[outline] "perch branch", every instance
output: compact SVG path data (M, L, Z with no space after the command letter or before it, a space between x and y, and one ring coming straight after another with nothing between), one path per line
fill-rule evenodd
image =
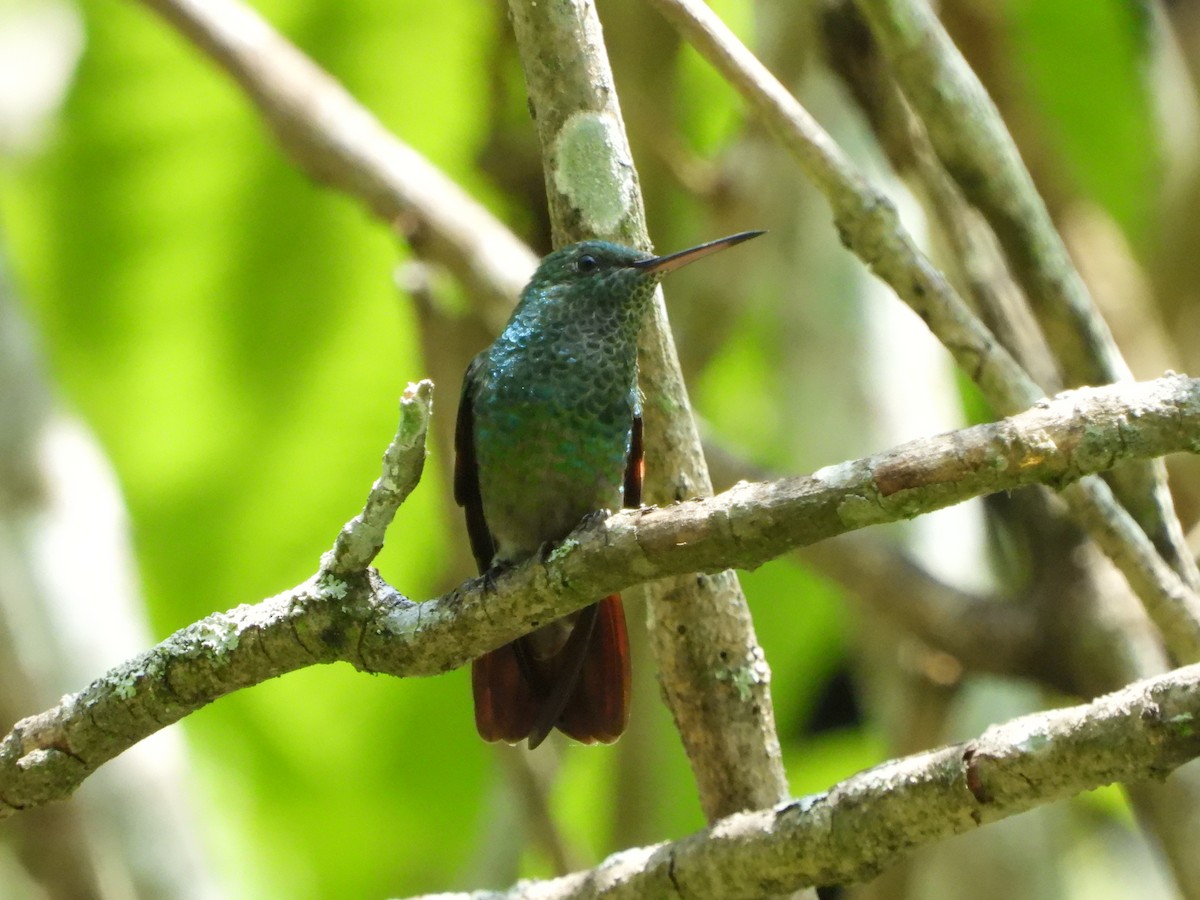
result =
M1109 467L1118 460L1200 449L1200 380L1171 375L1154 381L1072 391L1012 418L909 443L882 454L824 469L811 476L741 484L713 498L618 513L586 524L546 555L489 580L476 579L443 596L420 604L407 600L370 570L340 577L325 571L274 598L213 615L179 631L153 649L117 667L50 710L18 722L0 744L0 818L68 795L97 767L145 737L230 692L311 664L345 661L362 670L408 677L440 674L605 595L659 578L756 566L797 547L868 525L908 518L983 494L1039 482L1060 484ZM752 662L731 659L712 676L736 686L759 676Z

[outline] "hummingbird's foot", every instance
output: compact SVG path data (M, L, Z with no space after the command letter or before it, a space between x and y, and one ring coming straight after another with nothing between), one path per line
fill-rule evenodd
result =
M582 529L591 529L597 527L613 515L613 511L605 508L600 508L588 514L582 519L579 527Z
M498 579L515 567L514 563L508 560L494 563L482 574L483 587L485 592L496 592Z

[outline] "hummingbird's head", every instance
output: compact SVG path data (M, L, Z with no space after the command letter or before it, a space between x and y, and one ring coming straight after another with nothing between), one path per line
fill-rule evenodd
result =
M736 234L668 255L658 256L614 243L594 240L568 245L553 252L542 260L526 291L538 295L585 297L620 303L632 303L647 298L662 276L709 254L760 235L762 230Z

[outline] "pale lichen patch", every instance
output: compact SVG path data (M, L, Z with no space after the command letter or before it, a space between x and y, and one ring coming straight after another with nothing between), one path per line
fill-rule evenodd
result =
M717 680L730 683L736 689L740 702L747 702L752 698L756 687L770 683L770 669L761 647L756 645L750 652L750 657L743 666L715 670L714 676Z
M122 672L115 677L111 681L114 692L119 699L126 700L131 698L136 694L138 681L144 673L140 670L126 671Z
M613 233L631 210L635 189L632 161L619 124L612 116L602 112L580 111L569 117L558 133L554 149L554 184L582 216L589 231L598 234Z
M578 541L573 538L568 537L554 547L546 558L546 563L555 563L564 559L580 546Z
M223 654L237 649L241 636L241 630L238 622L226 614L218 613L209 616L197 623L193 631L193 637L198 648L217 654Z
M341 600L347 595L349 588L345 581L330 573L326 572L317 580L316 585L317 594L319 598Z
M873 498L859 494L847 494L838 505L837 510L838 517L847 527L854 528L875 523L881 519L882 513L879 503Z

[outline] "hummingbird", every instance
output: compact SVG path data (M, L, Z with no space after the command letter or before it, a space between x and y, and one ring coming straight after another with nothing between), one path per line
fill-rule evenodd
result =
M764 233L749 230L661 257L605 241L590 240L560 248L541 260L500 337L471 361L464 377L456 425L454 497L464 511L473 557L485 577L565 538L584 518L597 512L641 505L644 458L641 396L638 385L637 337L651 309L654 288L663 275L710 254ZM581 743L612 743L624 732L628 719L631 677L626 622L620 596L613 594L480 657L471 665L476 727L484 740L539 745L554 727Z

